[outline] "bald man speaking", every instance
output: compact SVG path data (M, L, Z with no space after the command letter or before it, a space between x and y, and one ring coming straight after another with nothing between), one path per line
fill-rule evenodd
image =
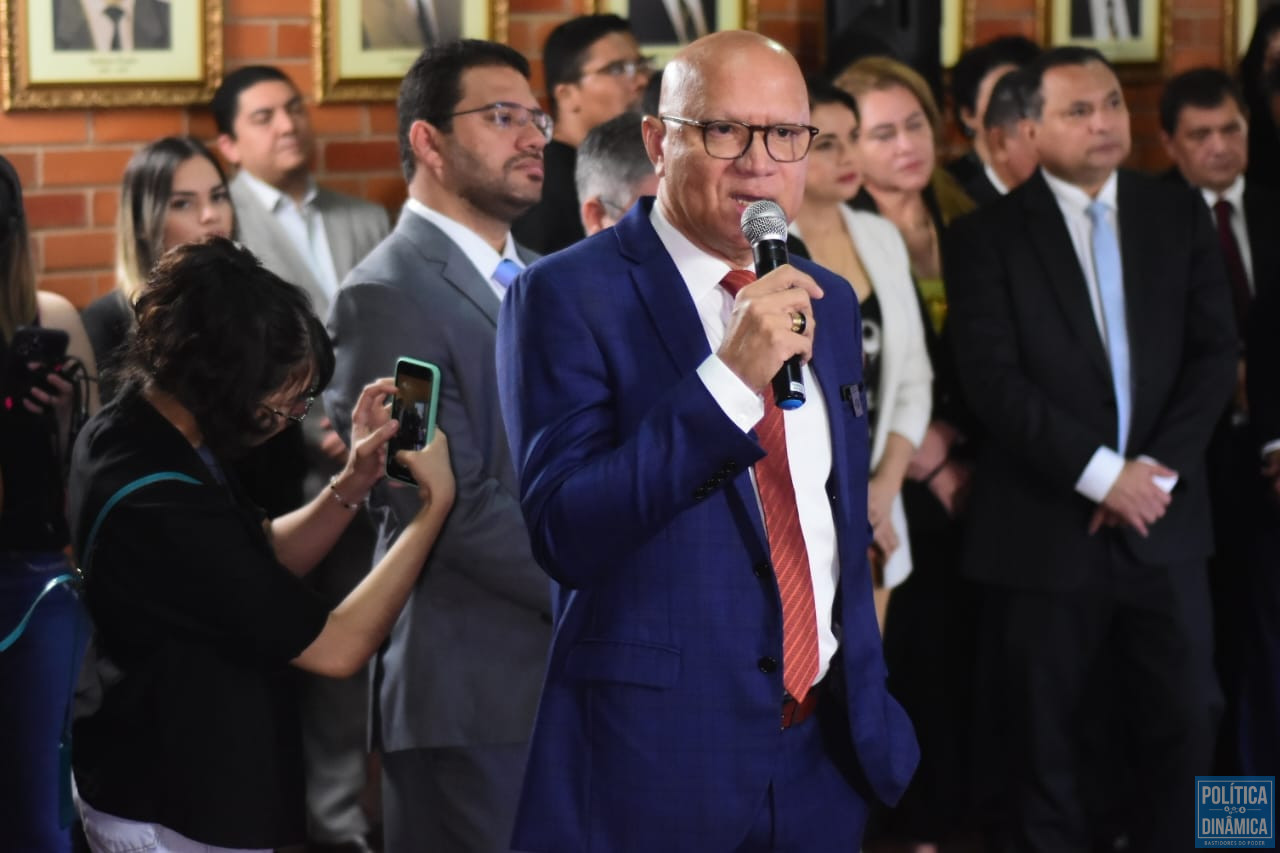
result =
M665 70L659 115L644 118L644 143L659 176L658 198L643 198L618 225L528 267L504 300L497 341L500 396L535 556L560 587L558 622L531 750L513 846L524 851L814 851L858 849L870 797L894 803L909 780L919 756L910 722L888 693L867 565L868 442L856 297L847 281L802 260L752 280L753 255L739 222L749 203L770 198L790 216L800 205L811 133L805 84L795 60L778 44L750 32L725 32L693 42ZM774 404L769 381L792 356L800 357L808 402L785 413Z

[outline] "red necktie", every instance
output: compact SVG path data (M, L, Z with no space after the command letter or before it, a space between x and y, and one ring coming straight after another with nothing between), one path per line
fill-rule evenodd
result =
M1238 333L1242 339L1245 332L1248 311L1252 298L1240 248L1231 225L1232 203L1225 199L1220 199L1213 207L1217 223L1219 238L1225 261L1232 290Z
M763 511L771 557L779 589L783 615L783 684L788 693L798 702L804 699L819 670L818 632L811 571L798 513L795 493L787 453L783 410L766 402L764 418L755 426L757 438L766 455L755 464L756 484ZM720 284L732 295L757 278L752 271L734 270L725 276Z

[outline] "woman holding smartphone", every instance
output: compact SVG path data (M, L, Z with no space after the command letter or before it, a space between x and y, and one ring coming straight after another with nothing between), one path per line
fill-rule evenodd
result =
M352 417L352 445L346 466L310 504L271 520L247 500L227 462L304 417L333 372L333 349L304 292L262 268L252 254L223 238L180 246L160 260L136 304L137 329L123 357L119 399L86 426L76 446L70 494L73 545L86 572L85 597L95 634L78 693L73 764L81 819L93 850L266 850L304 840L302 759L289 667L340 678L362 667L389 632L453 503L455 486L443 433L422 451L396 453L418 484L419 509L392 547L355 590L331 611L300 581L334 543L384 470L387 444L398 428L384 406L395 385L387 378L364 388Z
M78 362L89 375L95 371L92 350L74 307L63 297L36 288L19 176L7 159L0 157L0 385L0 511L0 644L14 630L48 582L70 571L64 551L69 541L64 505L64 476L71 422L96 407L96 395L87 382L79 383L80 394L55 366ZM81 649L87 636L74 595L62 588L54 588L40 603L22 635L0 655L0 755L0 834L7 850L69 851L70 834L58 824L58 746ZM25 341L50 354L49 363L30 362L14 353ZM63 345L68 362L58 357Z

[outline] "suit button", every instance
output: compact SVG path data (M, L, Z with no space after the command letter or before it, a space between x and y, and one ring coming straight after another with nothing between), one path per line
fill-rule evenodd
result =
M777 660L772 657L766 656L758 659L758 667L761 672L767 674L771 674L777 671L778 665Z
M752 569L754 575L758 578L764 578L771 570L771 564L767 561L762 561L755 564Z

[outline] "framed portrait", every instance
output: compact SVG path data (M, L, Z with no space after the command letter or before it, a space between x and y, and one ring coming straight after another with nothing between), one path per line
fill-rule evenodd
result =
M1048 23L1047 43L1055 46L1072 44L1094 47L1115 63L1156 63L1161 59L1166 39L1165 29L1167 0L1052 0Z
M757 0L597 0L595 11L599 13L615 13L629 20L631 29L645 54L655 57L658 66L664 65L682 46L707 34L722 30L745 29L753 30L757 28Z
M180 105L208 101L220 80L222 65L222 1L215 0L0 0L0 16L4 29L0 42L3 103L5 110L126 106Z
M507 41L508 0L315 0L313 19L317 100L322 102L394 100L404 74L427 44L461 38L477 38L503 42Z
M973 45L974 39L974 0L942 0L941 9L940 59L941 68L950 68L954 66L965 49Z
M1260 13L1275 5L1280 5L1280 0L1228 0L1224 5L1224 55L1229 65L1233 65L1243 57L1249 46Z

